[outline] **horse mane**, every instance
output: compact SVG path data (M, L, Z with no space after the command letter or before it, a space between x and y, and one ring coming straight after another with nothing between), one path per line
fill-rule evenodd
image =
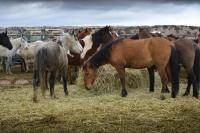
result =
M130 39L137 40L139 39L139 37L138 33L130 37Z
M96 32L92 34L92 40L96 46L97 44L99 46L102 42L104 44L108 42L110 38L112 38L111 34L110 33L112 30L110 26L107 26L102 28Z
M117 39L111 42L107 45L94 54L93 56L89 58L83 66L83 68L87 66L85 65L89 63L90 64L92 68L96 69L100 66L106 61L107 61L107 60L110 56L110 51L113 45L117 44L123 40L125 38L121 38Z

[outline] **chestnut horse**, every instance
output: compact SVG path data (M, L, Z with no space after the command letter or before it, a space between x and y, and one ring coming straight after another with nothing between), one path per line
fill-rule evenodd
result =
M183 65L188 77L188 85L185 93L183 94L184 96L189 95L191 83L193 84L193 96L197 98L198 98L199 94L199 84L200 80L199 76L200 64L200 51L194 41L187 39L182 39L184 38L179 39L173 35L170 35L165 38L169 40L169 41L173 41L177 51L178 55L179 64ZM155 67L150 67L152 68L148 68L150 83L150 92L153 92L154 90L154 71ZM141 39L152 37L147 29L140 29L139 32L139 38L143 38ZM169 90L166 91L169 92Z
M90 89L96 77L96 72L99 67L106 64L111 64L117 71L121 82L122 88L121 96L126 98L127 92L125 86L125 68L131 68L138 69L149 68L155 66L157 69L161 78L162 86L161 96L164 98L164 94L163 92L167 89L167 85L169 80L167 75L171 75L172 88L172 92L171 97L175 98L178 92L179 87L178 64L178 60L175 47L173 46L171 42L163 38L151 38L138 40L126 39L123 38L115 40L103 48L99 51L86 62L83 67L84 75L84 82L86 89Z

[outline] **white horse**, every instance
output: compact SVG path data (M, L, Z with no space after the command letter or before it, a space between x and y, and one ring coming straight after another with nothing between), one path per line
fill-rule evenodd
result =
M35 56L37 50L45 45L47 43L52 41L38 41L31 43L27 43L27 46L26 47L22 47L17 50L16 54L22 57L24 60L26 64L26 70L28 73L29 69L29 64L34 62L33 61L33 60ZM64 47L67 52L67 54L70 54L68 46L69 46L73 45L74 45L74 48L74 49L78 49L82 51L83 49L81 45L77 39L73 36L70 35L70 34L62 32L61 35L58 40L59 41L61 42L61 46ZM73 44L77 44L78 45L75 45Z
M12 56L14 56L18 48L23 47L25 47L27 45L25 39L22 37L14 39L10 39L10 41L13 47L11 50L8 50L7 48L0 46L0 57L7 57L6 66L6 72L7 74L11 74L11 68L10 68L12 61Z

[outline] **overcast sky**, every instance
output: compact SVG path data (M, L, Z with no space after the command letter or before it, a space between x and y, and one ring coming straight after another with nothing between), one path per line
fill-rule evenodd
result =
M200 0L96 0L98 1L92 0L0 0L0 27L17 26L73 26L112 25L123 25L127 26L146 25L187 25L200 26Z

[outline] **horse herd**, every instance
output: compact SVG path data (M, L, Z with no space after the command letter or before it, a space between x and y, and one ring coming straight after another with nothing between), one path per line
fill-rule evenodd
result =
M154 72L158 71L162 84L161 95L161 99L165 99L164 93L169 93L168 85L171 81L172 88L171 97L175 98L179 90L179 76L180 64L184 67L188 77L188 85L184 96L189 95L191 85L193 85L193 96L198 98L199 94L200 71L200 47L198 41L200 38L195 41L187 39L179 38L172 36L165 37L159 34L152 34L146 29L139 28L139 33L130 38L125 38L119 37L112 27L107 26L95 31L89 28L81 30L76 34L62 33L57 41L37 41L29 44L21 38L20 41L10 41L6 33L0 33L0 43L4 49L9 50L16 51L17 54L24 58L25 62L29 58L34 58L33 73L33 101L37 102L38 89L39 84L44 98L46 96L45 92L49 88L51 97L55 99L54 86L57 73L62 77L64 91L65 95L68 95L67 82L67 71L68 65L82 66L84 74L84 84L86 89L90 89L96 78L97 68L106 64L110 64L115 68L118 73L122 88L121 94L122 98L127 96L127 92L125 84L125 68L142 69L147 68L149 74L150 84L149 88L150 92L154 92Z

